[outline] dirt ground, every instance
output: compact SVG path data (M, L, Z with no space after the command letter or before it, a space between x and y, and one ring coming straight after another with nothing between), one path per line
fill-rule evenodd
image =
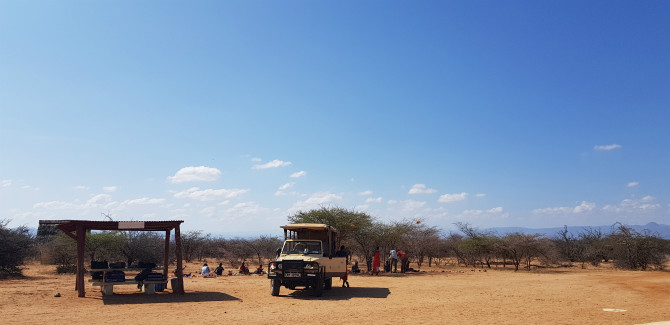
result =
M670 272L637 272L606 269L584 270L578 268L515 272L509 269L474 270L454 267L434 268L426 272L412 274L350 275L351 288L340 288L340 280L334 279L332 290L325 291L321 298L312 297L309 291L282 288L279 297L270 296L270 281L264 276L224 276L216 278L193 277L184 279L186 295L172 294L170 289L154 295L143 294L130 285L116 287L114 296L102 296L98 288L86 283L86 298L77 298L74 275L55 275L55 267L32 263L25 266L23 279L0 280L0 324L72 323L191 324L199 323L292 324L307 322L330 324L374 323L379 324L407 323L418 324L520 324L638 324L670 321ZM186 271L199 269L200 264L190 263Z

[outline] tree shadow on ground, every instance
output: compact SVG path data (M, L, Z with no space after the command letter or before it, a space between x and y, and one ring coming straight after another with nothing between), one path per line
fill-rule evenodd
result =
M239 300L239 298L220 292L187 292L183 295L176 294L165 292L151 295L139 292L135 293L128 293L116 294L109 296L102 296L103 303L106 305L142 304L169 303L192 302L232 301Z
M365 287L352 287L348 288L334 287L330 290L324 290L322 297L313 297L311 289L290 291L289 289L281 288L284 290L289 292L283 296L299 299L305 299L310 300L314 299L323 300L348 300L354 298L387 298L391 291L387 288Z

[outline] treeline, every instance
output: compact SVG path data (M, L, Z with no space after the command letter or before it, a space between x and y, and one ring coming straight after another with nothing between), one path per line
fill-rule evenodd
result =
M344 245L353 259L369 267L376 249L380 249L383 263L391 249L399 249L408 253L413 267L420 268L425 265L460 265L470 267L509 267L515 270L545 267L598 265L610 261L616 268L634 270L663 269L670 253L670 241L648 232L638 232L620 223L613 225L609 234L589 227L574 235L566 227L551 237L536 234L514 233L501 235L475 228L466 223L456 223L459 232L446 233L435 227L427 226L419 220L392 222L381 222L367 214L335 207L299 212L288 217L288 223L325 223L339 230L337 247ZM57 265L58 272L75 272L76 242L53 227L40 227L35 237L25 227L7 228L8 220L0 221L0 276L17 275L25 259L36 259L43 263ZM206 234L201 231L186 231L181 234L183 259L187 261L224 261L231 265L239 265L243 260L250 264L263 264L275 257L276 251L282 244L282 238L265 235L254 238L227 238ZM163 263L164 235L152 232L103 231L86 234L86 260L124 261L128 266L144 262Z

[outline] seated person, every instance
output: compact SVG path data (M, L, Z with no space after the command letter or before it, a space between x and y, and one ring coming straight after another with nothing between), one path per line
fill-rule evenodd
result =
M242 274L249 274L249 270L248 266L246 266L244 261L243 261L239 268L239 273Z
M212 273L210 273L210 269L207 264L208 263L205 263L201 270L201 275L204 277L215 277L216 275Z
M351 270L352 273L360 273L360 270L358 265L358 261L356 261L352 267Z
M219 265L215 270L215 272L217 276L221 276L223 274L224 268L222 267L222 263L219 263Z
M255 274L262 274L260 275L264 274L263 266L261 265L259 265L255 272Z

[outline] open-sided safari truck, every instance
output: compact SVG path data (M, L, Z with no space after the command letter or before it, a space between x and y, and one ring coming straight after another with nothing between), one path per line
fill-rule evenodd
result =
M336 256L336 239L338 234L336 228L323 224L290 224L281 227L284 231L285 242L275 261L270 262L268 276L271 281L271 294L275 296L279 295L281 285L294 291L296 287L312 288L314 296L321 296L324 289L328 290L332 288L332 278L345 276L347 271L346 256Z

